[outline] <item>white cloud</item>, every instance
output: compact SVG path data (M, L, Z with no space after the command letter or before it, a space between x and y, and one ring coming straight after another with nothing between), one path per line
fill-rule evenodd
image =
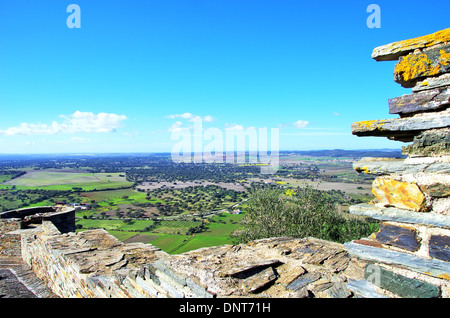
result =
M333 112L334 117L335 116L339 116L341 114L337 112Z
M182 128L183 124L181 121L177 121L170 127L169 127L168 131L172 133L183 133L187 132L192 128L190 127L183 127Z
M173 119L178 118L186 119L191 122L192 122L196 120L201 120L207 122L212 122L216 120L215 118L209 115L203 117L189 113L182 113L184 114L179 114L169 115L165 117Z
M49 135L75 133L105 133L114 132L117 128L121 127L122 122L128 118L124 115L119 115L111 113L103 113L95 114L91 112L83 112L77 111L70 116L62 115L59 116L64 119L63 122L54 121L50 124L38 124L22 123L16 127L11 127L5 130L0 130L0 135L5 135L9 136L18 135Z
M299 128L304 128L308 126L309 125L309 121L301 120L299 120L293 123L293 125L294 127Z

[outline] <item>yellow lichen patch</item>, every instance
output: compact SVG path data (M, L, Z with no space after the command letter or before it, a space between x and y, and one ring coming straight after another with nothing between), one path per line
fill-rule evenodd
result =
M382 130L386 120L369 120L367 121L362 121L353 123L352 127L354 131L361 132L365 131Z
M445 279L447 280L450 280L450 275L448 274L441 274L443 275L439 275L436 277Z
M446 66L450 64L450 54L443 50L440 50L440 54L439 63Z
M388 53L397 52L406 52L414 50L419 48L420 49L426 48L437 45L450 42L450 27L449 29L445 29L432 34L427 35L411 39L396 42L379 47L374 49L374 53L380 52L380 53L384 52Z
M382 204L392 206L417 212L422 212L426 210L426 197L417 185L418 184L398 181L392 178L383 178L377 177L373 183L372 192L375 196Z
M439 65L433 67L433 64L426 54L411 54L401 59L401 60L395 67L395 75L401 78L407 82L414 79L421 77L425 77L432 76L439 74L440 69Z

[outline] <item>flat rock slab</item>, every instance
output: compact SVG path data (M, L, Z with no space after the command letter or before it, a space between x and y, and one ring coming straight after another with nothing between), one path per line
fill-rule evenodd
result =
M417 212L424 211L426 210L426 197L420 189L418 185L413 183L398 181L392 178L386 177L377 177L373 183L372 192L381 204L392 206Z
M411 88L417 85L417 82L427 78L439 76L450 71L450 45L444 45L436 48L425 50L422 52L413 53L399 58L399 62L396 64L394 72L394 81L406 88Z
M450 86L450 74L444 74L437 77L429 78L417 82L417 84L411 89L414 93L423 91L447 86Z
M450 42L450 28L448 29L442 30L435 33L407 40L399 41L378 47L373 50L372 57L374 59L377 61L391 61L398 60L399 57L410 53L417 49L421 49Z
M450 104L450 87L440 88L402 96L391 99L388 101L389 105L389 114L398 114L402 117L415 113L422 112L430 111L431 110L436 111L449 106Z
M357 136L374 136L387 137L390 139L406 142L410 142L414 140L414 137L427 130L433 129L450 127L450 115L443 115L441 116L435 116L419 117L394 119L376 120L364 121L353 123L351 127L352 133Z
M431 158L416 158L400 159L378 158L362 158L361 160L353 164L353 168L359 173L363 173L382 176L382 175L399 174L414 174L428 172L450 173L450 162L436 158L432 160L428 160Z
M426 131L414 137L413 144L403 147L402 148L402 154L407 155L413 157L425 157L435 156L450 155L450 130L447 128L443 129L438 129L434 130Z
M400 226L389 224L384 222L380 224L380 229L376 236L376 240L380 243L393 246L413 252L418 250L420 247L420 239L418 236L417 232L414 228L405 226Z
M439 235L433 235L430 237L430 241L429 246L430 250L429 252L431 257L443 260L449 262L450 262L450 238L449 236Z
M377 247L363 245L352 242L349 242L344 244L351 255L355 256L368 261L391 265L400 266L419 273L447 280L450 280L450 263L435 259L426 259L409 254Z
M389 291L403 298L440 298L441 292L439 287L417 279L412 279L385 269L383 267L371 264L367 264L365 271L365 278L370 280L373 284L381 288Z
M305 287L309 284L314 282L320 279L322 275L321 274L316 272L317 273L307 273L303 275L300 276L288 285L286 288L295 291L299 290L304 287Z
M415 212L407 210L390 207L379 207L373 204L359 204L350 206L349 211L351 214L368 216L378 220L387 221L393 221L405 223L426 225L435 227L450 228L450 216L439 214L431 213Z

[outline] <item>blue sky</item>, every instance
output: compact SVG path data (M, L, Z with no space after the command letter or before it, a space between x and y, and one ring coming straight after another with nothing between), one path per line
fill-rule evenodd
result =
M389 118L387 99L411 93L393 81L394 62L375 62L370 55L376 46L431 33L450 27L448 20L450 1L379 1L221 0L141 0L137 1L61 0L46 1L1 0L0 8L0 153L149 152L171 151L176 142L171 139L171 131L190 128L193 118L202 118L204 128L216 128L224 132L229 127L279 128L279 145L282 150L401 148L402 144L382 138L360 138L351 135L350 126L354 121ZM370 14L365 11L371 2L381 7L381 29L370 29L365 22ZM70 14L65 10L73 2L81 8L81 28L68 29L66 21Z

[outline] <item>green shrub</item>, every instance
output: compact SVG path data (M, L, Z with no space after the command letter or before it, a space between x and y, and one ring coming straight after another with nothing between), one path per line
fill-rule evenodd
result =
M247 203L248 207L247 212L242 222L239 234L233 237L233 242L237 244L263 238L287 236L299 238L312 237L342 243L367 236L376 231L376 224L362 220L350 215L344 215L337 212L337 206L329 200L325 193L307 186L298 189L294 192L290 191L285 193L284 190L266 188L254 190L251 194Z

